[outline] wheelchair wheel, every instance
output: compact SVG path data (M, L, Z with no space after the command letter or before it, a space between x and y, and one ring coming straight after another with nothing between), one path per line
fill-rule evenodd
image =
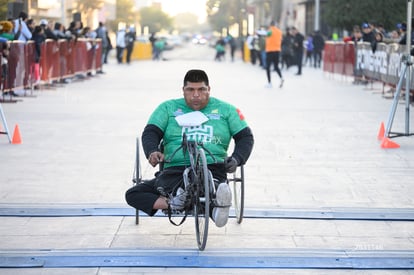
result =
M195 178L197 185L195 192L195 202L194 206L195 224L197 242L199 250L204 250L207 241L208 233L208 226L210 213L210 180L205 153L203 149L199 149L199 155L196 161L196 172L197 174Z
M237 223L241 223L243 219L244 203L244 167L243 165L239 167L238 168L229 180L233 182L234 204L235 212Z
M136 155L134 171L133 180L132 180L134 185L138 184L140 183L142 179L140 163L140 147L139 138L137 138L136 141ZM136 210L135 224L138 225L139 223L139 210Z

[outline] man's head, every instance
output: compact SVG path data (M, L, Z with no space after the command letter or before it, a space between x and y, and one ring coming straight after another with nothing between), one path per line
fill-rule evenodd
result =
M24 21L28 18L28 17L27 13L26 13L22 11L19 13L18 19L19 18Z
M372 31L372 27L371 25L367 23L363 23L362 25L362 29L363 33L366 33L367 34L371 32Z
M207 105L209 101L210 89L208 77L204 71L196 69L192 69L194 70L189 70L186 74L184 78L183 85L183 92L185 101L188 106L194 110L201 110Z
M41 19L40 22L40 26L47 27L48 25L48 21L45 19Z

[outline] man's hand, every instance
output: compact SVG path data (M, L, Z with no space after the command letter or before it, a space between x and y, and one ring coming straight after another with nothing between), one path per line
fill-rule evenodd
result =
M236 171L238 164L237 160L233 157L227 157L225 161L225 168L227 173L234 173Z
M158 151L155 151L151 153L148 159L149 163L154 167L160 162L164 161L164 154Z

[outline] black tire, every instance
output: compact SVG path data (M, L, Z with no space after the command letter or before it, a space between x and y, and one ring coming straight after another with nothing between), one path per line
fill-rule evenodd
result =
M196 170L198 181L198 185L195 191L194 216L195 214L195 224L197 243L199 250L204 250L207 242L208 232L208 227L210 212L210 178L207 166L206 156L204 150L200 148L199 153L198 159L196 161Z
M136 141L136 155L134 171L133 180L134 185L139 184L141 184L140 183L142 179L140 163L140 147L139 138L137 138ZM139 223L139 211L137 208L135 218L135 224L138 225Z
M235 213L236 217L237 223L241 223L243 219L244 205L244 167L242 164L233 174L231 179L229 180L233 182L233 192Z

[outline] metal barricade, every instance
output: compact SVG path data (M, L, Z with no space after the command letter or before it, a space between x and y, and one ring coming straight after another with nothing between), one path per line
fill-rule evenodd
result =
M10 51L8 59L8 74L7 78L5 82L5 90L20 89L24 88L24 77L26 73L25 54L25 47L26 43L21 41L11 41L10 44Z
M74 44L73 53L72 51L74 74L86 74L87 72L87 50L86 39L81 38L74 42Z
M354 76L355 66L355 55L356 55L355 51L354 42L349 42L345 44L344 49L344 74L347 76Z

